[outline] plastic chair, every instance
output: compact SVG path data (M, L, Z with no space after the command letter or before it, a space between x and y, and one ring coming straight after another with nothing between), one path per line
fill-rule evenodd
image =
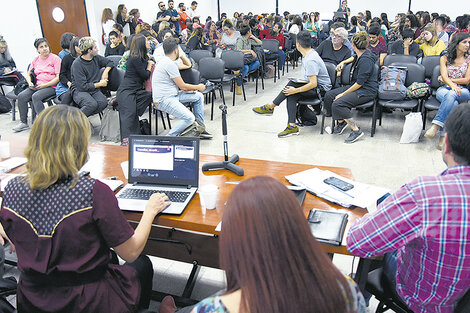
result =
M279 42L275 39L263 39L262 42L262 48L265 50L269 50L269 52L278 56L279 56ZM277 76L280 80L279 59L280 58L275 58L277 59L266 61L267 66L268 65L273 65L275 69L274 82L275 84Z
M117 68L121 59L122 59L122 55L110 55L106 57L108 59L112 61L113 61L113 66Z
M378 110L374 110L373 119L373 125L375 129L377 117L379 120L379 126L382 122L382 108L396 109L411 110L417 110L419 107L421 101L418 99L389 100L381 99L380 94L379 95L377 105ZM408 63L392 63L392 65L403 67L407 67L407 75L405 83L406 87L410 86L413 82L424 82L425 78L425 70L424 66L420 64Z
M438 78L440 75L440 65L436 65L433 70L430 87L431 87L432 93L432 94L429 98L424 101L423 106L422 113L423 111L423 131L425 128L427 113L428 111L437 110L438 110L440 106L440 102L437 100L436 96L436 92L437 90L440 86L440 81L439 83Z
M417 63L417 60L415 56L409 55L393 54L395 55L387 55L384 60L383 64L384 66L388 66L392 64L393 63L398 63L402 64L409 63Z
M421 63L425 68L425 77L431 79L433 75L434 68L437 66L440 66L440 56L424 56Z
M195 62L196 63L199 65L199 63L202 58L206 58L209 57L209 58L213 57L213 53L207 50L192 50L189 55Z
M213 120L214 103L215 99L215 93L218 89L224 105L225 105L225 100L223 90L223 83L224 75L225 63L222 59L209 57L207 58L202 58L199 63L199 69L201 77L211 82L214 85L206 87L205 93L211 95L211 120Z
M242 74L244 63L244 53L240 51L228 50L222 52L221 58L225 63L225 69L229 70L232 74L225 74L224 81L231 81L231 88L233 95L233 107L235 104L235 88L237 80L241 78L242 84L242 88L244 100L246 101L246 97L244 88L243 77L242 79L243 72ZM237 74L233 74L236 70L240 72Z

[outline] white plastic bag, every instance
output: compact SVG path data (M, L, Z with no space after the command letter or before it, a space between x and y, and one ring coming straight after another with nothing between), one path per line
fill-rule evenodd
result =
M405 121L401 138L399 143L415 143L419 141L419 139L423 125L422 116L420 112L412 112L405 116Z

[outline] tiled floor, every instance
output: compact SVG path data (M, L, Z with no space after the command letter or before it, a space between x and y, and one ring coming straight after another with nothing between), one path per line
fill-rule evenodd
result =
M237 153L242 158L249 158L344 167L350 168L356 180L386 187L393 191L408 181L419 175L430 175L438 173L445 168L440 152L436 148L438 138L432 141L423 138L417 144L400 144L399 142L406 113L397 111L392 114L384 114L382 126L377 127L376 135L371 139L370 135L371 113L360 114L356 113L357 122L365 132L365 136L356 143L349 145L343 142L348 135L349 131L339 135L320 134L319 125L301 128L300 135L281 139L277 137L277 133L283 130L287 123L287 115L285 103L281 104L270 117L256 115L251 108L271 101L287 82L287 78L301 74L299 67L284 76L275 85L272 79L265 80L265 90L256 95L253 82L246 83L247 102L237 95L235 107L231 105L232 99L227 86L225 92L228 108L229 154ZM152 258L155 270L154 287L158 291L181 294L187 277L191 270L191 265L158 258ZM202 268L192 296L198 300L212 294L224 286L224 276L222 271L210 268ZM205 107L206 124L208 131L214 135L214 139L201 142L201 153L216 154L223 155L220 111L216 109L214 121L210 121L210 105ZM352 258L347 256L334 256L334 262L345 275L351 272ZM11 114L1 114L0 119L0 134L11 133L11 129L17 122L11 122ZM96 116L89 119L94 127L93 142L99 142L99 120ZM157 309L158 303L152 302L152 309ZM435 114L431 112L428 116L428 123ZM377 303L372 301L370 312ZM27 137L29 132L24 132L19 134ZM216 99L216 106L221 103L220 99ZM326 125L331 123L327 118Z

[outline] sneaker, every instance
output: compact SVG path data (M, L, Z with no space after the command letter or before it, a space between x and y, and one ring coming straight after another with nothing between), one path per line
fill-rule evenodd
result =
M288 125L285 130L279 133L278 136L280 138L282 138L294 135L299 135L299 130L298 126L292 126Z
M29 128L28 124L20 122L18 125L13 128L13 131L16 132L21 132L21 131L29 129Z
M199 135L201 139L212 139L213 137L213 135L209 133L205 130Z
M255 107L252 109L255 113L267 115L272 115L274 110L274 108L272 108L268 105L267 104L259 107Z
M339 123L334 127L333 132L333 134L342 134L347 127L348 126L346 122L341 122L343 123Z
M352 131L348 137L349 138L346 138L344 142L347 143L353 143L355 142L365 134L359 129L356 131Z

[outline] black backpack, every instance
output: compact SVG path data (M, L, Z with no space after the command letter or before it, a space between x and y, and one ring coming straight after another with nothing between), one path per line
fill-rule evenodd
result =
M6 113L10 112L12 107L10 101L2 94L0 94L0 113Z
M317 118L315 112L312 110L306 105L298 105L297 107L297 111L296 118L299 125L300 126L313 126L317 124Z

